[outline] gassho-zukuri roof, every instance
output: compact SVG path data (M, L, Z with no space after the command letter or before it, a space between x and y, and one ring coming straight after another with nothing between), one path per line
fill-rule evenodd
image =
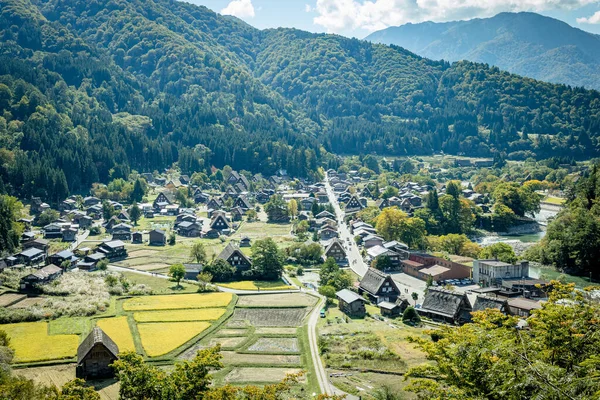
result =
M447 317L454 318L460 309L463 299L467 302L467 306L471 307L468 299L464 293L458 293L438 288L430 287L424 299L421 310L427 312Z
M222 250L222 251L217 257L217 258L222 259L226 261L237 251L248 263L250 263L250 259L245 255L237 245L231 242Z
M367 301L356 293L347 289L342 289L344 290L341 290L336 293L336 297L337 297L346 303L349 304L355 301L359 300L365 302Z
M503 309L507 307L507 303L506 299L501 299L478 295L473 306L473 311L482 311L488 309L497 309L503 311Z
M380 271L373 268L369 268L364 276L360 282L360 288L372 294L378 293L381 287L385 281L388 275Z
M78 348L77 354L78 364L82 361L92 349L94 345L100 343L104 345L112 355L116 358L119 352L118 347L115 342L98 327L94 327L93 329L83 342L82 342Z

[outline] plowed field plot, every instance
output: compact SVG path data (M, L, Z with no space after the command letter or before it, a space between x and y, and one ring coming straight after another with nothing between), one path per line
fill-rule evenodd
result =
M298 341L297 338L260 338L248 348L248 351L254 352L277 353L295 353L299 351Z
M222 362L227 365L243 365L247 364L256 365L290 365L297 366L301 365L301 357L297 355L268 355L246 354L240 354L233 352L224 351L221 353L223 356Z
M278 382L284 379L287 375L299 373L302 370L293 368L262 368L234 368L225 378L225 382L232 383L250 382L257 383L265 383Z
M128 258L133 258L150 256L155 254L159 251L154 250L144 249L140 250L137 250L128 252L129 256Z
M217 332L217 335L222 336L244 336L249 331L246 329L222 329Z
M27 298L17 303L13 304L7 308L19 309L22 308L28 308L37 305L42 305L48 301L48 299L39 297L37 298Z
M312 306L316 303L317 299L310 295L303 293L287 293L283 294L250 295L243 296L239 296L238 306L267 307L283 307Z
M234 311L233 320L247 321L252 325L260 327L261 326L278 326L285 327L300 326L307 312L307 308L269 308L249 309L239 308Z
M25 295L14 293L7 293L0 295L0 307L6 307L16 303L23 300L27 298L27 296Z
M225 338L212 338L208 343L208 347L213 347L219 344L224 348L235 348L237 347L247 339L244 337L231 337L227 338L223 337Z
M225 328L240 329L249 327L248 326L248 325L245 321L241 320L236 320L230 319L225 326Z
M257 334L270 335L295 335L297 332L297 328L289 327L260 327L255 330L256 335Z

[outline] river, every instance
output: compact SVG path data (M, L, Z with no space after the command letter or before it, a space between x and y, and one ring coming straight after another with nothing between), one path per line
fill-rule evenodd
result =
M546 232L545 228L550 218L555 217L560 209L553 207L547 207L542 204L542 209L538 213L534 215L535 220L542 226L542 230L539 232L529 234L513 235L497 235L484 237L477 241L477 242L483 246L487 246L499 242L520 242L523 244L537 243L545 236Z

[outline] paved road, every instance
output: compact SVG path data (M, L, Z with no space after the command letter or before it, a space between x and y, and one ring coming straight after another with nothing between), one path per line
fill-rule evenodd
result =
M338 231L341 240L343 240L346 248L347 256L350 268L358 275L362 278L366 274L368 267L364 262L357 244L356 244L348 226L344 221L344 213L341 209L337 200L337 198L330 184L328 176L325 180L325 186L330 202L333 206L338 224Z

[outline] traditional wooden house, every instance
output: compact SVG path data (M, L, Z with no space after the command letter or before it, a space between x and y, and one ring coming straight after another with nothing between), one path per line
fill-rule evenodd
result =
M386 248L382 246L375 246L368 248L367 253L367 257L369 262L379 258L380 257L387 257L390 261L392 268L401 268L401 258L399 254L392 250Z
M104 242L99 245L96 251L102 253L111 261L119 259L126 258L127 256L127 251L123 242L119 240L111 240L113 241Z
M456 324L462 324L470 321L471 317L472 307L466 293L460 293L434 287L429 287L421 307L418 311L420 315L439 321Z
M143 236L142 232L138 232L133 232L132 235L132 243L137 244L139 244L143 243Z
M46 255L45 251L39 249L34 247L32 247L22 251L14 256L17 262L18 263L30 266L39 264L45 261Z
M78 270L92 271L96 269L98 262L106 257L105 253L97 252L85 256L83 260L80 260L77 264Z
M153 208L157 211L158 211L165 208L165 207L169 205L174 205L175 201L172 195L168 193L164 192L160 192L154 201L153 204Z
M28 232L23 232L23 234L21 236L20 241L21 243L25 243L35 239L35 233L31 231L26 231Z
M324 255L325 260L330 257L335 259L338 264L346 264L347 262L346 252L344 248L343 243L340 239L336 238L331 240L325 248Z
M25 291L33 291L38 290L38 285L48 283L52 281L61 275L63 271L60 267L50 264L21 278L20 283L20 290Z
M49 247L49 240L43 239L36 239L23 243L23 245L22 246L24 250L32 248L35 248L41 250L46 254L47 254Z
M251 260L240 250L238 246L231 242L230 242L217 257L218 258L227 261L231 265L235 267L239 272L245 271L250 269L252 265Z
M383 238L380 237L376 235L370 235L365 237L364 237L362 242L364 247L367 249L377 246L382 246L384 241Z
M217 210L221 209L224 205L224 201L219 197L212 197L207 203L207 209Z
M390 275L373 268L369 268L364 276L361 280L358 288L359 294L366 294L373 303L377 304L383 301L394 303L400 295L400 291Z
M191 222L185 221L178 224L177 229L178 234L182 236L189 237L200 237L202 230L202 226L196 222Z
M388 302L384 301L379 303L378 306L380 310L381 315L386 317L395 318L402 315L406 309L410 304L407 299L401 296L394 302Z
M213 212L210 224L210 228L218 231L222 231L231 229L231 226L229 222L225 212L223 211L216 211L214 212Z
M251 247L251 239L249 237L245 236L240 241L240 247Z
M243 196L239 196L234 202L233 207L238 207L245 211L246 211L252 208L252 207L247 198L246 197L246 196L241 195Z
M64 250L48 257L49 263L62 267L63 262L69 261L71 267L77 263L78 259L75 255L71 250Z
M46 239L53 239L62 238L62 228L59 224L55 223L51 223L43 227L44 237Z
M338 301L338 306L341 311L348 315L352 317L364 318L366 314L366 308L365 306L366 300L360 296L356 293L347 289L343 289L336 293L336 297Z
M119 349L115 342L98 327L94 327L93 329L80 345L77 352L77 358L76 377L84 379L96 379L109 378L114 376L114 371L110 365L118 359Z
M83 199L83 204L85 208L101 204L101 200L99 198L92 196L88 196Z
M112 229L112 240L121 240L130 241L131 239L132 231L133 227L130 225L124 223L120 223L115 225L114 225Z
M243 219L244 211L242 208L238 207L235 207L231 209L231 214L233 222L234 221L240 221Z
M165 231L157 229L156 229L149 232L149 245L152 246L165 246L166 244L166 235Z
M509 311L508 303L506 298L498 298L480 295L478 295L473 306L473 312L478 311L483 311L489 309L496 309L503 313L503 314L507 314Z
M319 230L318 233L320 240L326 241L330 240L339 236L337 230L327 225L326 226Z

